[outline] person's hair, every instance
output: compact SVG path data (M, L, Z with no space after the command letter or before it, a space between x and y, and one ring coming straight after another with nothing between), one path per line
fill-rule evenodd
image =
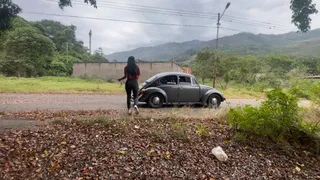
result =
M131 55L128 59L127 63L127 67L126 70L128 74L135 75L138 73L137 70L137 66L135 60L136 59L132 56Z

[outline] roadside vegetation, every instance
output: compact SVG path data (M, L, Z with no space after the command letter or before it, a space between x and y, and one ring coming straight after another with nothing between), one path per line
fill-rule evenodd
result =
M81 78L61 77L49 77L29 78L7 77L0 76L0 84L1 82L0 91L2 93L77 93L100 94L98 93L107 94L121 94L125 93L124 86L120 87L120 83L113 83L102 81L104 80L89 78L85 79Z
M320 74L320 57L295 56L291 56L284 54L272 54L260 56L246 55L237 55L229 53L220 53L219 63L217 61L217 75L216 88L231 95L235 93L236 94L250 95L254 97L266 98L265 94L271 90L281 88L285 91L300 98L310 100L315 100L318 98L320 83L320 79L307 79L311 76L315 76ZM215 51L205 49L198 53L196 59L189 64L200 83L212 86L212 79L215 60Z

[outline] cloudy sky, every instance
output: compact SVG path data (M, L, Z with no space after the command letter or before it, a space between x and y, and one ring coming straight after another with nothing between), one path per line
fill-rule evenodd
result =
M31 0L13 0L13 2L19 5L23 10L21 16L28 20L35 21L47 19L59 21L67 25L74 24L77 28L77 38L83 41L87 47L89 43L89 37L88 33L91 29L93 33L92 38L92 49L103 48L105 54L132 49L143 46L150 46L168 42L180 42L194 40L210 40L215 38L216 34L216 17L218 12L222 12L228 1L232 4L227 10L222 18L221 27L226 29L220 29L219 37L235 34L241 32L246 32L270 34L280 34L297 30L291 22L290 0L151 0L97 0L98 4L98 9L83 3L83 0L73 0L73 7L68 7L61 11L58 5L58 0ZM181 25L185 25L208 26L206 27L195 27L164 25L147 24L123 22L122 21L148 22ZM320 28L320 14L312 16L312 29ZM32 12L62 15L64 16L56 16L41 14L30 14ZM317 9L320 10L320 0L313 0L317 5ZM67 17L64 15L81 17L81 18ZM101 18L99 20L89 18ZM109 21L111 20L121 20L119 21Z

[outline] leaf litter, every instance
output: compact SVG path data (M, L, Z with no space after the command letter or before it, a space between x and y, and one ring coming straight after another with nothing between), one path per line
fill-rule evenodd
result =
M65 119L66 123L51 124L31 129L5 131L0 134L0 179L317 179L320 175L320 161L319 156L313 154L304 149L295 148L289 151L276 144L266 141L252 140L245 142L239 142L233 139L234 131L226 123L214 121L209 118L190 118L140 117L111 119L120 112L111 110L102 110L100 111L87 111L75 112L71 111L53 112L30 112L23 115L39 120L52 119ZM226 162L221 162L211 154L211 149L220 145L229 157ZM102 118L85 121L79 119L89 118L95 115L103 116ZM207 138L202 137L197 128L200 123ZM22 114L15 113L8 116L22 116Z

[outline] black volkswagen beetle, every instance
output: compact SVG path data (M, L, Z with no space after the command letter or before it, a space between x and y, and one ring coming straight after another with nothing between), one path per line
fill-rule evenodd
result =
M203 106L216 108L220 107L221 102L226 100L222 93L215 89L208 86L198 84L196 78L192 75L184 73L176 72L164 72L155 75L150 78L144 82L139 90L138 94L138 98L139 102L143 102L147 103L149 107L154 108L159 108L166 104L181 104L179 105L193 104L191 105L199 104Z

